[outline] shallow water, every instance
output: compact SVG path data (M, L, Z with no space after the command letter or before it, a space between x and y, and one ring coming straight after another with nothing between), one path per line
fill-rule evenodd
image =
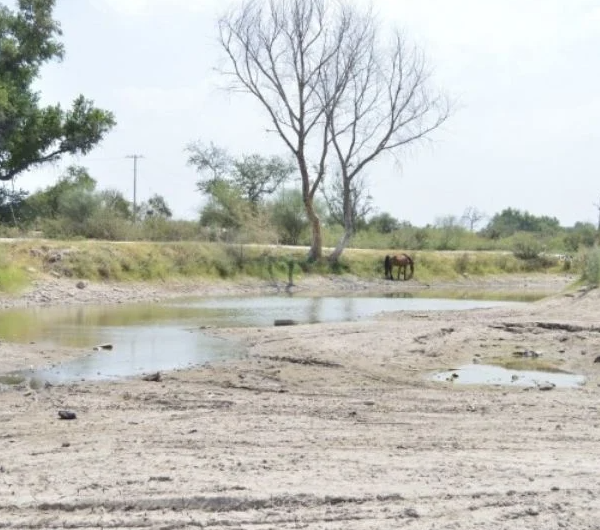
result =
M454 370L437 373L430 378L435 381L448 382L455 384L504 385L530 387L535 387L549 383L558 387L567 387L572 388L585 384L585 377L573 374L560 372L550 372L527 370L514 370L492 365L476 364L462 366Z
M73 306L21 309L0 312L0 339L16 342L35 343L37 348L52 346L68 346L82 349L82 357L46 370L24 371L26 375L55 383L86 379L113 379L162 370L173 370L212 361L233 358L243 353L243 346L234 342L213 337L202 330L212 327L272 326L275 319L292 319L300 323L364 320L384 311L413 310L460 310L507 305L506 301L466 300L379 296L307 297L287 296L193 298L154 303L101 306ZM113 344L113 350L93 351L94 346L106 343Z

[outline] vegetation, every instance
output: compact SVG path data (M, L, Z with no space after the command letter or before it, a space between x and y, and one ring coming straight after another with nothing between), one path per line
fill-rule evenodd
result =
M56 160L65 154L87 154L116 123L112 113L94 107L92 101L80 96L76 98L70 110L63 110L60 105L41 107L39 103L40 96L32 89L32 85L38 76L41 68L46 62L62 58L64 52L63 47L57 39L61 34L59 23L51 18L55 0L19 0L16 13L0 4L0 181L9 181L29 168Z
M1 243L0 250L4 254L0 266L0 291L14 290L22 285L36 271L74 279L125 281L151 281L184 278L231 279L248 276L268 280L276 279L287 280L289 262L294 263L297 277L307 274L350 273L365 279L383 278L383 255L388 251L348 249L343 258L335 266L326 261L316 262L307 260L305 250L300 248L204 242L134 242L122 243L103 241L71 241L27 240ZM479 276L531 271L528 264L509 253L419 251L413 254L416 265L415 278L423 283L436 279L451 280L466 276ZM559 260L542 264L537 270L559 272L563 269Z
M300 176L302 197L311 230L309 259L318 260L322 258L323 240L321 220L314 206L315 197L330 166L339 177L343 214L343 230L329 259L338 261L355 230L353 195L357 188L357 181L367 166L387 153L400 154L402 148L427 136L447 119L449 112L448 99L432 91L423 55L419 50L406 45L406 38L398 31L386 34L370 9L364 10L349 2L327 2L323 0L284 0L277 2L247 0L220 20L220 43L226 56L234 86L256 98L272 123L276 133L293 157Z
M80 95L69 109L39 106L40 95L31 89L45 63L63 57L59 24L52 17L55 0L19 0L16 12L0 5L0 182L0 236L9 237L35 234L56 242L44 242L31 256L18 244L0 246L0 291L16 290L25 284L34 269L76 278L123 280L153 280L176 276L231 278L241 274L262 277L286 277L293 268L306 273L352 273L362 277L380 277L382 257L388 252L409 251L416 259L418 280L499 273L574 270L590 285L600 285L600 257L597 228L588 222L562 228L557 218L507 208L489 218L473 205L460 217L445 214L426 226L416 227L385 212L375 213L364 172L372 161L425 137L447 119L450 105L444 96L430 92L424 61L418 50L406 50L401 34L393 33L390 47L382 46L382 32L372 14L345 3L331 4L321 0L247 1L220 21L220 40L237 83L260 101L292 158L254 154L235 157L222 148L197 141L187 146L188 163L199 171L198 190L208 198L196 221L174 220L167 201L159 194L134 207L118 189L101 189L85 167L70 166L56 183L32 193L14 187L14 177L34 166L59 159L63 154L85 154L101 141L116 123L112 113L94 107L91 101ZM329 262L322 261L323 247L332 248ZM293 174L300 176L300 186L293 186ZM129 241L127 245L114 245L108 241Z
M600 286L600 250L596 248L585 254L583 264L582 281L588 285L596 287Z

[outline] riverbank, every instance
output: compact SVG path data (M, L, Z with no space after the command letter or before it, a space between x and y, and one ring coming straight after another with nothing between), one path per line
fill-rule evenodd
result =
M238 361L163 374L159 383L140 379L37 388L5 386L0 394L0 521L7 528L274 528L341 529L400 528L595 529L600 511L597 448L600 441L598 414L600 364L593 361L600 353L600 295L597 289L562 292L570 278L544 275L479 282L469 278L449 284L420 285L415 282L357 282L348 278L321 279L297 285L300 292L396 289L516 289L552 292L549 298L529 305L459 312L416 312L386 315L376 321L214 331L219 335L244 341L248 355ZM466 386L456 382L433 383L428 374L469 363L517 358L514 353L536 351L539 363L586 376L585 386L544 391L516 386ZM104 304L203 293L252 294L277 287L256 281L208 286L192 284L137 286L87 284L83 289L62 280L1 303L15 304L90 303L100 296ZM34 345L20 345L15 357L25 367L40 359ZM17 346L0 342L0 355L4 361ZM58 410L74 410L76 420L59 420Z
M228 296L293 293L305 295L316 294L423 292L439 292L474 293L478 292L517 293L524 292L542 296L559 292L575 282L577 277L573 274L543 274L511 274L462 277L455 280L435 280L424 282L416 280L404 281L390 281L382 278L366 279L351 275L311 275L303 278L290 287L283 281L269 281L249 277L233 280L184 279L146 282L120 281L93 282L84 280L46 276L32 281L30 286L17 293L0 293L0 308L53 305L131 303L191 296Z

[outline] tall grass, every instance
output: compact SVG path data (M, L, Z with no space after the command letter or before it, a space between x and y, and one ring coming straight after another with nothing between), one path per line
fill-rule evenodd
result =
M16 292L27 284L28 280L27 275L25 270L14 263L12 261L4 249L0 248L0 292Z

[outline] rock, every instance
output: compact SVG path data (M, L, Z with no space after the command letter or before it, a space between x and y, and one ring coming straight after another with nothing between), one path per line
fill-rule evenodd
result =
M93 349L94 351L107 350L111 350L113 349L113 345L110 343L104 343L106 344L101 344L94 347Z
M74 412L67 410L59 410L58 413L60 419L67 420L72 420L76 419L76 415Z
M600 363L600 356L597 356L594 360L593 362L596 363Z
M277 319L273 322L275 326L288 326L297 325L297 321L290 319Z
M542 382L544 383L537 384L537 388L541 391L546 391L554 389L557 386L553 383L549 382Z
M420 515L415 508L410 507L405 509L404 514L407 517L414 518L418 518L421 516Z
M541 356L541 352L539 352L532 350L525 350L523 351L519 351L513 352L513 356L518 357L533 358L537 358Z
M76 287L79 289L83 289L87 287L87 283L81 280L76 283Z
M147 375L142 377L143 380L145 381L160 382L162 379L160 372L155 372L157 373Z

